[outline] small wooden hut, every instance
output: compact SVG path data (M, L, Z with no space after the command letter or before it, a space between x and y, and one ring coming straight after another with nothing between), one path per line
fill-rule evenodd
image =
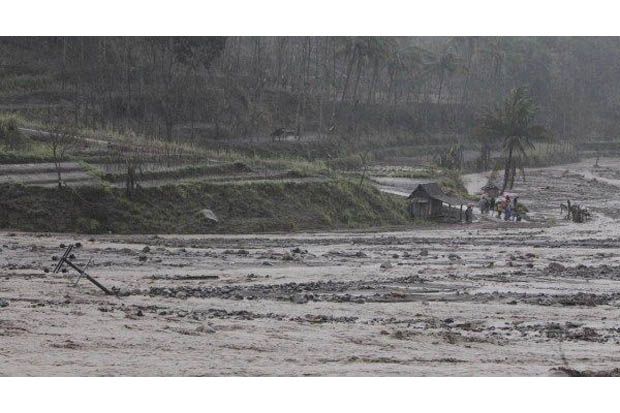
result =
M452 206L460 206L459 220L462 219L462 208L466 201L445 194L437 183L432 182L418 185L408 198L410 201L410 207L409 211L411 216L416 219L427 219L440 218L445 216L444 203L450 210Z
M496 198L500 195L501 191L499 187L494 184L490 182L481 188L481 192L489 197Z

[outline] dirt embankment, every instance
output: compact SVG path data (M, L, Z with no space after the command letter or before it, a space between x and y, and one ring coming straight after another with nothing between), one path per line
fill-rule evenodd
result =
M106 233L224 233L282 231L329 228L354 228L405 224L409 222L404 201L398 197L380 192L369 185L360 188L355 182L333 180L322 182L275 182L221 185L201 183L191 183L141 189L128 199L122 189L94 187L64 188L60 190L55 188L28 187L7 184L0 187L0 228L31 231ZM207 220L197 212L205 208L211 209L220 218L217 224Z

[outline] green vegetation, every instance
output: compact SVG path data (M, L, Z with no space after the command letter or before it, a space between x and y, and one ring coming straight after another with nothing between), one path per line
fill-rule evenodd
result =
M43 37L0 39L0 53L14 64L0 65L0 104L6 113L0 115L0 163L56 162L58 190L9 186L1 198L5 228L14 225L32 229L129 232L242 232L388 225L407 222L403 200L379 193L365 184L375 175L437 181L448 194L468 198L460 174L499 165L504 171L504 187L512 187L519 168L578 160L578 141L585 133L608 137L619 131L615 111L599 102L615 102L616 73L608 70L620 56L619 43L605 39L458 37L430 38L338 37L122 38ZM102 181L104 187L71 189L64 186L61 163L71 159ZM197 220L194 209L211 208L224 219L217 226ZM531 144L547 132L534 124L543 124L558 137L555 143ZM214 182L242 181L243 185L178 184L204 178ZM21 133L19 127L52 131L71 130L71 134ZM179 186L143 189L147 181L169 181ZM586 89L576 82L594 69L598 75ZM73 218L66 222L52 216L50 204ZM258 180L286 178L290 181L259 184ZM482 118L483 109L503 100L507 98ZM537 110L526 89L530 90L541 110ZM66 134L86 139L58 139ZM126 191L112 188L124 182Z
M526 157L522 160L523 166L532 167L540 167L559 164L564 164L574 162L578 162L580 159L580 152L573 144L567 143L560 144L551 142L540 142L536 144L535 148L526 150Z
M486 113L480 125L479 132L488 146L493 146L498 139L501 143L502 150L505 154L505 162L502 192L507 188L513 188L517 168L523 168L523 159L527 158L528 152L535 149L534 141L541 141L550 140L550 134L545 128L539 125L533 125L534 115L536 111L536 107L527 90L520 87L512 90L502 106L497 107Z
M66 113L77 129L115 134L137 135L169 142L190 142L202 147L237 145L231 141L240 138L266 137L281 126L318 142L333 138L340 152L359 152L358 141L369 138L376 147L394 146L387 142L397 135L414 145L449 140L450 145L464 138L466 147L476 142L468 142L481 110L501 100L512 87L522 85L532 91L541 108L536 121L549 127L561 140L576 140L586 136L612 136L619 131L615 112L617 75L612 68L620 57L618 43L614 38L512 37L466 37L404 38L359 36L355 37L227 37L192 38L104 37L46 37L2 38L0 52L11 63L0 67L0 101L34 122L45 123L48 117ZM319 145L309 145L301 156L311 159ZM273 142L272 147L293 148L285 142ZM592 83L584 89L578 79L588 78ZM332 158L348 154L330 154Z
M0 113L0 164L28 163L33 162L51 162L53 158L50 148L42 142L30 139L19 130L20 127L24 127L26 122L22 116L12 113Z
M13 150L20 148L24 145L25 139L19 129L21 122L21 118L14 114L0 114L0 144L6 148Z
M441 170L433 166L427 166L429 167L413 168L373 168L371 174L375 176L392 177L416 179L431 179L436 178L441 175Z
M53 158L48 148L41 144L40 143L32 142L25 148L14 150L0 147L0 164L36 163L45 162L53 162Z
M453 195L464 199L468 199L477 200L479 197L469 195L466 189L459 171L447 170L437 177L439 183L443 191L449 195Z
M314 183L261 183L237 185L184 184L142 189L127 199L123 190L98 187L89 187L53 189L15 185L0 185L3 195L0 199L0 227L7 229L37 231L103 233L110 231L114 233L237 233L328 229L363 228L409 224L405 199L381 193L370 186L359 187L356 183L344 179ZM213 210L220 219L220 223L211 223L196 213L204 207Z

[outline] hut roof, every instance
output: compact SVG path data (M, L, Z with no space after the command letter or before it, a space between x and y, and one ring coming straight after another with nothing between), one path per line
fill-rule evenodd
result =
M456 197L450 196L444 193L439 185L434 182L430 182L432 183L419 184L416 188L410 195L407 199L411 199L416 198L418 194L422 193L426 194L430 198L436 199L451 205L463 205L468 202Z
M499 190L500 188L496 185L492 183L487 183L486 185L481 188L481 190Z

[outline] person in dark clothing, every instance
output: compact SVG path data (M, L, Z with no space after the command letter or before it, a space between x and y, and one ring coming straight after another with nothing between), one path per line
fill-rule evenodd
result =
M496 199L494 197L490 197L489 201L490 203L490 208L491 214L493 214L496 208L495 209Z
M513 200L512 211L513 216L515 217L515 221L518 222L522 221L521 220L521 217L519 213L517 208L518 202L518 197L515 196Z
M472 222L473 214L473 210L471 206L472 205L468 205L466 210L465 211L465 219L466 223L470 223Z
M504 219L505 221L509 221L511 219L512 211L512 205L511 198L508 196L506 196L505 199L505 206L506 204L504 211Z

